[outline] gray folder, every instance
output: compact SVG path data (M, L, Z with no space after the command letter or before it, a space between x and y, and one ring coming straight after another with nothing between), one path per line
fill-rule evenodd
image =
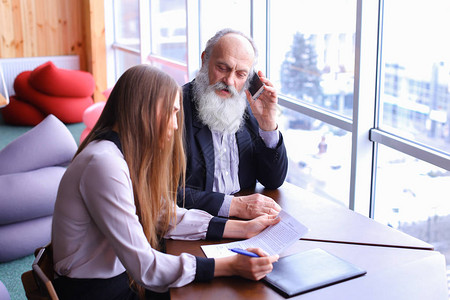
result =
M366 271L336 256L329 253L322 249L317 248L310 250L294 254L289 256L283 257L273 264L273 271L265 276L264 281L266 282L285 297L289 297L341 282L364 275Z

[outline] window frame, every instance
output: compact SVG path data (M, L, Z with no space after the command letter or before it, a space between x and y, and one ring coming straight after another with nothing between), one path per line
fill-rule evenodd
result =
M376 199L375 191L378 145L383 145L450 171L450 155L407 139L379 129L378 123L380 104L380 93L382 81L380 72L381 68L381 33L383 29L383 6L384 0L356 0L356 22L353 112L352 119L333 113L322 108L281 95L279 95L279 105L316 119L344 130L352 134L350 177L349 208L373 219ZM276 1L266 0L251 0L251 33L259 51L258 67L270 74L269 66L270 54L269 48L270 40L270 5L276 5ZM201 65L200 25L200 0L186 0L187 64L176 63L177 67L186 67L189 80L193 79ZM114 55L111 56L111 51L124 51L141 56L141 61L145 61L144 53L150 53L151 46L149 9L150 5L148 0L139 0L140 9L141 47L140 51L115 43L107 31L106 37L108 62L113 61ZM105 0L105 22L106 28L113 28L111 2ZM164 63L173 66L173 61L161 57L150 55L160 63ZM112 79L108 71L108 86L112 86ZM114 65L109 62L108 66Z
M109 66L114 65L114 72L108 71L107 74L107 81L108 87L114 86L115 81L119 78L115 56L116 52L121 52L131 54L140 57L140 62L143 63L150 61L150 63L158 63L179 70L185 71L189 76L189 64L195 64L194 61L189 60L189 57L194 57L193 53L190 53L188 48L188 59L187 63L182 63L152 53L151 26L151 3L147 0L139 0L139 26L140 32L139 36L140 42L140 49L138 50L115 41L114 1L105 0L105 35L107 62L114 62L106 64ZM194 8L197 1L190 0L186 0L187 16L191 14L194 16L195 10ZM192 31L190 36L195 36ZM196 74L192 73L194 77Z

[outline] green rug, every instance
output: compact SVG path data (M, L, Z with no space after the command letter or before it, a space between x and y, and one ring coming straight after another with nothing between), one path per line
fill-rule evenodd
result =
M2 281L9 293L12 300L26 300L25 292L21 280L21 275L25 272L31 270L31 266L34 259L34 255L30 255L10 262L0 263L0 281Z

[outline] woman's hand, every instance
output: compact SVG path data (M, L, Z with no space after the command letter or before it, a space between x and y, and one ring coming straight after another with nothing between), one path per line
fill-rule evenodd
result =
M277 224L281 219L276 215L263 215L251 220L247 221L246 227L246 231L247 235L246 238L250 238L258 234L262 231L267 227L271 225Z
M271 225L277 224L280 220L277 215L263 215L248 221L233 220L229 220L226 222L224 231L223 238L249 238L254 236L258 234L262 231L267 227Z
M215 277L222 276L232 276L236 275L239 276L256 281L261 279L271 272L273 268L272 263L278 261L279 255L269 256L260 248L248 248L247 251L253 252L259 255L261 257L250 257L243 255L237 254L232 256L221 258L215 258L215 270L214 275Z

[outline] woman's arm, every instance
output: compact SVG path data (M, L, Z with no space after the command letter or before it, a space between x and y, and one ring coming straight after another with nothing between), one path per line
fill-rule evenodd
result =
M190 240L211 239L208 235L208 231L210 231L210 227L215 225L211 225L211 223L214 223L213 216L206 212L201 210L195 209L187 209L176 206L176 219L172 220L167 231L163 237L167 239L182 240ZM223 231L224 225L217 229L217 237L213 239L221 239Z
M163 238L182 240L195 240L202 239L219 240L223 238L237 238L242 239L249 238L257 234L269 226L278 223L279 219L274 215L264 215L248 221L220 219L223 221L219 222L219 218L215 218L205 211L194 209L188 210L177 206L177 218L175 223L171 224L168 231Z
M106 142L100 142L104 144L102 153L93 157L84 167L79 189L86 207L92 220L94 242L99 243L97 250L106 248L108 255L104 255L105 251L94 251L86 252L89 259L95 256L96 263L93 267L92 274L101 267L107 271L122 264L128 272L137 282L154 291L163 292L169 288L183 286L193 281L196 275L196 258L192 255L185 253L178 256L169 255L153 249L148 242L138 218L133 199L132 185L127 166L114 145L108 147ZM93 249L92 245L83 245L89 249ZM82 263L87 260L83 257ZM107 150L114 153L109 154Z
M244 239L252 237L258 234L267 227L271 225L277 224L280 220L276 215L263 215L249 221L233 220L229 220L226 222L224 231L223 238L235 238Z

